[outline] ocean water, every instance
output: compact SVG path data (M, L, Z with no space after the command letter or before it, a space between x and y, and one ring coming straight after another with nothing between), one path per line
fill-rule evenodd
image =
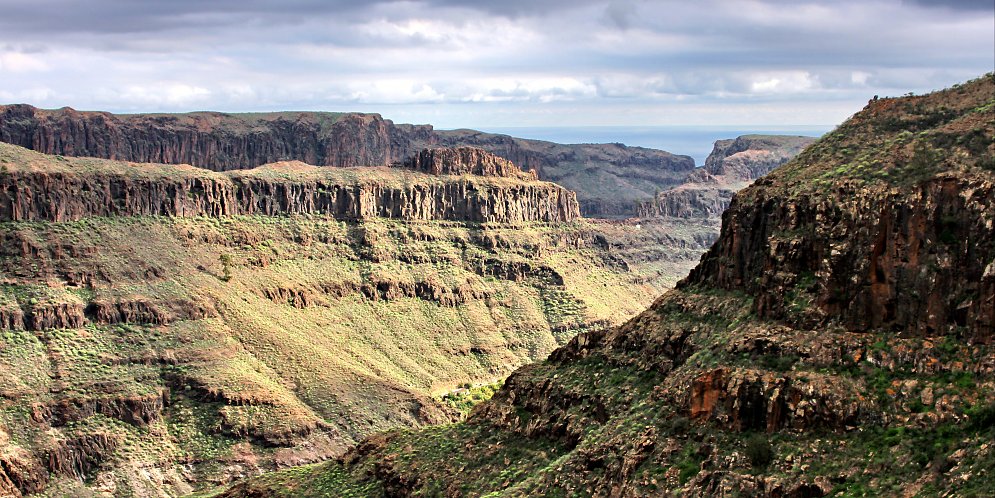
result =
M803 126L757 127L716 126L712 127L694 126L598 127L518 127L479 128L483 131L505 134L521 138L536 139L568 144L583 143L622 143L629 146L638 146L663 150L676 154L687 155L693 157L696 165L703 165L716 140L735 138L742 135L759 134L796 135L818 137L832 130L834 126L826 125L807 125Z

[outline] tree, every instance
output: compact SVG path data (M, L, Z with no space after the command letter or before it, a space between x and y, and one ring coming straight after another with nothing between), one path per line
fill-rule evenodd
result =
M225 253L220 255L219 259L222 265L223 275L220 280L227 282L230 281L232 277L231 273L233 257L229 254Z

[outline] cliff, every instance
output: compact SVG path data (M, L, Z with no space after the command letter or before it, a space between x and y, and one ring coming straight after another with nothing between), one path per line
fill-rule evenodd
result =
M320 166L387 166L409 160L425 148L470 146L480 148L536 173L540 179L555 182L577 192L585 216L633 215L638 200L653 196L653 191L676 185L694 168L693 158L656 150L612 144L564 145L468 130L436 131L429 125L396 124L376 114L303 112L229 114L213 112L119 115L102 112L83 112L68 108L44 110L21 104L0 106L0 141L52 155L99 158L142 163L188 164L215 171L245 169L283 161L297 161Z
M287 112L283 113L233 114L206 112L173 115L167 114L116 115L104 112L82 112L69 108L45 110L23 105L0 106L0 141L20 146L50 155L100 158L142 163L188 164L215 171L250 168L281 161L296 160L315 165L351 166L386 166L407 156L412 149L410 142L395 130L392 123L375 114Z
M528 180L537 180L535 172L525 173L510 161L486 152L479 148L467 147L424 149L402 164L408 168L434 175L468 175L506 177L510 177Z
M385 168L321 169L298 163L277 163L252 170L218 173L165 165L141 165L95 160L61 160L3 144L2 156L14 166L0 177L0 221L71 221L96 216L178 216L182 217L292 214L325 215L341 219L388 218L408 220L437 220L504 223L541 222L568 222L580 217L575 194L554 184L510 178L462 177L431 175ZM511 175L510 164L481 151L460 151L437 172L446 174L480 169L481 165L501 165ZM473 159L464 166L458 160Z
M717 219L728 208L734 193L793 158L814 141L812 137L768 135L746 135L733 139L716 141L713 150L707 158L704 166L690 173L681 184L658 193L652 201L640 203L637 213L642 218L662 217L667 218L692 218Z
M713 150L706 159L703 169L710 175L723 178L727 182L750 182L767 174L797 155L816 140L811 137L775 135L745 135L733 139L716 141Z
M289 487L302 496L320 496L319 482L334 481L340 490L370 496L444 495L449 496L697 496L804 497L839 496L989 496L995 493L995 347L992 308L995 298L995 81L991 74L946 90L922 96L872 100L866 108L785 165L737 194L723 218L722 234L689 277L643 313L618 328L580 334L542 363L519 368L491 400L477 407L465 423L429 430L390 433L371 438L337 462L272 475L238 484L222 496L260 496Z

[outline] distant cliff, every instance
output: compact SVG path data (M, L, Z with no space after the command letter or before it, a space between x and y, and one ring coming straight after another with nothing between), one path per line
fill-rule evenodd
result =
M434 175L471 175L501 177L510 177L533 181L537 179L535 172L524 172L509 160L502 158L478 148L470 147L458 147L456 148L443 148L425 149L415 154L407 161L403 165L408 168Z
M817 139L811 137L770 135L747 135L732 139L716 141L712 152L708 157L703 167L692 172L681 185L658 193L653 201L640 203L638 215L645 218L657 217L676 218L711 218L716 220L729 206L734 193L792 158Z
M34 153L4 144L1 149L5 155L17 156L16 164L31 164L30 168L19 167L0 176L0 221L68 221L94 216L132 216L155 215L184 217L245 215L316 214L348 219L380 218L510 223L531 222L569 222L580 216L575 194L554 184L510 178L475 176L461 177L432 175L389 168L322 169L295 162L278 163L251 170L217 173L187 167L130 164L90 159L60 159ZM472 155L476 162L463 169L471 169L482 164L495 164L503 160L479 150ZM459 161L449 161L449 167L460 171Z
M577 192L585 216L632 216L639 200L651 197L655 191L678 185L694 168L694 159L657 150L613 144L589 144L565 145L468 130L440 131L429 125L395 124L377 114L308 112L226 114L213 112L119 115L102 112L82 112L71 109L44 110L21 104L0 107L0 141L55 155L101 158L144 163L188 164L216 171L251 168L270 163L295 160L318 166L386 166L407 160L426 147L476 146L536 172L540 179L555 182Z

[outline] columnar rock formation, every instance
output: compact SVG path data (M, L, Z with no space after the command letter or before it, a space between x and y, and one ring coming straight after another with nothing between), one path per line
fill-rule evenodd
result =
M315 165L350 166L386 166L407 156L413 148L410 141L393 127L392 123L375 114L303 113L283 113L232 115L212 112L205 112L175 115L163 114L116 115L103 112L80 112L70 108L44 110L25 105L0 106L0 140L51 155L101 158L143 163L187 164L216 171L250 168L279 161L296 160Z
M580 217L575 194L554 184L516 178L451 177L449 173L489 170L496 166L507 175L526 177L506 161L479 150L465 149L454 153L438 152L425 153L430 157L447 158L439 163L419 163L444 176L411 173L393 169L320 169L297 163L282 163L253 170L221 173L209 173L163 165L131 165L93 161L73 163L43 171L12 171L0 177L0 221L70 221L92 216L209 216L303 214L325 215L345 219L381 218L510 223L531 222L568 222Z
M537 180L534 172L524 172L510 161L475 147L456 147L454 148L443 148L425 149L416 154L409 160L404 163L405 167L435 175L470 175L517 178L527 180Z

